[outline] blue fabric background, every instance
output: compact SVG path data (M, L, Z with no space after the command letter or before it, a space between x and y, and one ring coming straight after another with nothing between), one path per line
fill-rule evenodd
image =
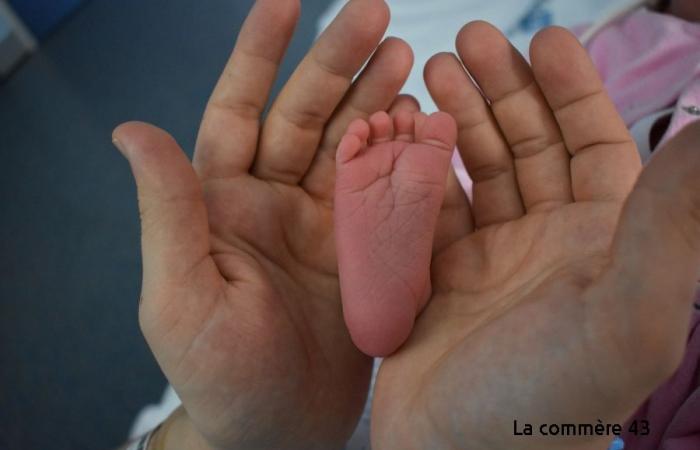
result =
M64 20L82 4L87 0L9 0L9 3L15 11L37 38L44 39Z

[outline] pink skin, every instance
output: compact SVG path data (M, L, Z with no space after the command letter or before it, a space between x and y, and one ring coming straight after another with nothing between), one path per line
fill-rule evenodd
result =
M369 121L357 120L351 123L337 150L337 170L335 200L335 231L344 318L353 340L359 349L371 356L386 356L397 350L409 336L416 317L430 297L430 265L434 233L445 190L445 185L457 134L455 122L448 114L438 113L428 116L422 113L399 112L393 120L386 112L378 112L370 117Z
M689 21L696 22L700 22L700 2L697 0L672 0L668 12L673 15Z

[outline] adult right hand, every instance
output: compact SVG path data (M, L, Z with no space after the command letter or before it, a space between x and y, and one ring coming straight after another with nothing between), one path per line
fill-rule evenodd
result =
M271 107L264 122L260 119L282 57L299 16L299 0L258 0L242 28L235 49L209 101L199 133L193 166L171 137L157 128L141 123L124 123L114 131L114 141L130 163L137 184L142 227L143 283L139 317L142 330L163 371L183 401L184 409L170 419L163 432L168 448L267 449L340 449L353 431L365 402L371 371L371 359L360 353L351 342L341 312L334 245L332 211L335 148L349 122L379 110L415 106L413 100L397 96L413 63L410 48L399 39L387 39L377 48L388 24L389 10L382 0L351 0L306 56ZM353 78L374 51L374 55L355 83Z
M642 173L636 146L606 92L588 55L572 34L556 27L542 31L532 40L530 66L499 31L481 21L467 25L456 40L461 61L451 55L437 55L426 67L426 82L439 107L454 116L460 128L459 149L475 185L469 225L451 242L439 243L432 260L433 295L405 346L383 362L378 375L372 411L372 444L379 450L504 450L599 450L609 446L614 429L596 433L575 427L574 434L543 435L541 426L568 424L622 424L657 386L673 373L683 356L700 262L700 123L689 126L658 152ZM532 435L525 435L525 424L532 424Z

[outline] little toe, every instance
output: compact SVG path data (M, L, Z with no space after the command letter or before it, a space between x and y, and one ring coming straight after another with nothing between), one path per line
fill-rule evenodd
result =
M341 140L337 149L336 160L339 165L347 162L354 158L364 147L366 147L370 132L369 124L364 120L358 119L350 123L346 133Z
M410 142L414 142L414 126L415 128L414 112L404 111L398 111L394 117L395 140L399 141Z
M362 149L363 145L359 138L355 135L351 134L346 134L341 140L338 146L336 158L336 161L338 165L346 163L354 158Z
M393 121L389 115L385 111L380 111L370 116L369 120L370 132L371 130L370 144L376 144L389 141L394 138L394 128Z
M416 113L414 117L415 121L415 141L418 142L439 147L450 152L454 150L456 144L457 134L457 129L455 121L449 114L442 112L437 112L428 116L422 113Z
M346 133L346 135L356 135L362 144L362 146L366 146L370 135L370 127L367 121L362 119L354 119L348 126Z

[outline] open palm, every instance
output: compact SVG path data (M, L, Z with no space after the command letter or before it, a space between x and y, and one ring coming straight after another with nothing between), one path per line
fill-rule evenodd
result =
M381 109L416 109L415 100L397 95L410 70L413 58L407 44L397 39L388 39L377 48L388 23L388 9L382 0L357 0L349 3L297 68L261 123L260 118L299 13L299 0L259 0L245 23L230 60L208 104L198 138L193 166L168 134L143 123L126 123L113 132L115 141L130 162L138 186L143 235L144 278L140 316L141 327L163 371L183 401L187 415L210 448L341 448L352 432L365 402L372 362L353 346L342 320L333 237L332 203L335 147L349 122ZM355 82L352 78L376 49L376 53Z
M461 60L479 85L480 91L469 81L459 61L451 55L437 55L426 67L426 82L440 108L454 115L460 127L460 152L474 180L473 225L451 243L437 248L432 265L433 296L405 346L381 365L373 407L373 446L382 449L603 449L611 442L612 436L556 437L541 435L540 425L622 423L653 388L676 368L683 351L698 259L698 224L688 220L698 208L681 195L675 204L663 204L665 193L681 186L697 189L698 157L664 152L645 172L622 212L641 168L634 144L606 94L587 55L572 35L562 29L549 29L536 36L531 48L532 69L497 30L484 23L471 23L459 35L457 45ZM515 435L515 422L534 426L533 436ZM660 244L652 231L664 231L669 245Z

